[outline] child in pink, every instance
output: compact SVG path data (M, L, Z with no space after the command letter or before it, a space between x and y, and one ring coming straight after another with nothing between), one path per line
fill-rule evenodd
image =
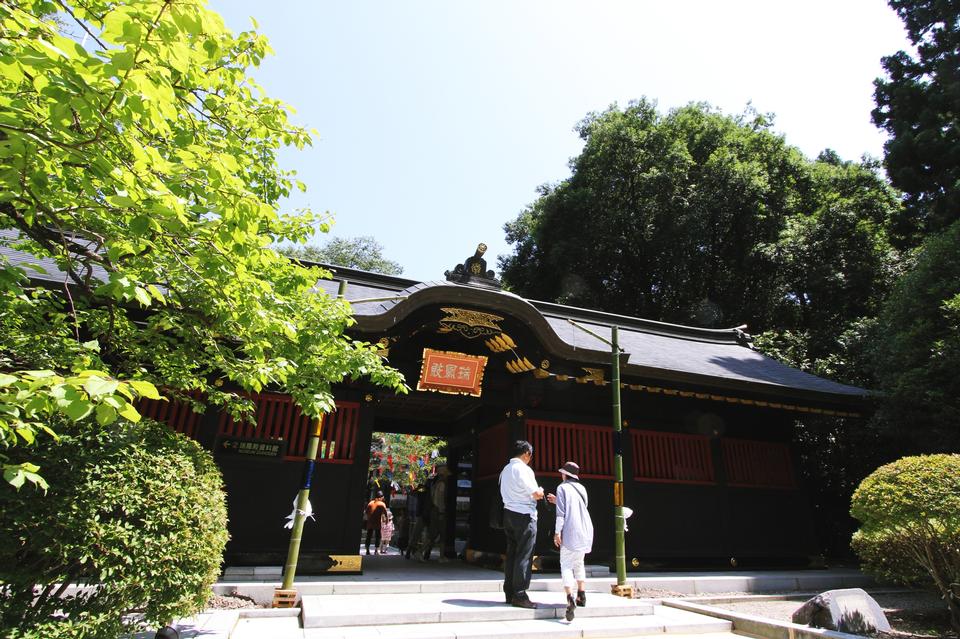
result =
M381 519L381 544L378 550L378 554L387 554L387 550L391 542L394 531L394 521L392 511L388 508Z

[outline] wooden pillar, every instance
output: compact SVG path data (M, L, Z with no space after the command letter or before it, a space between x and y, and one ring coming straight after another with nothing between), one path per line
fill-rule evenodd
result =
M347 493L346 505L342 514L342 536L340 544L342 553L351 555L359 553L361 532L362 512L369 498L367 479L370 457L370 445L376 414L376 399L374 393L366 392L360 398L360 402L355 453L345 489Z
M205 412L198 417L198 420L195 438L202 447L209 451L214 452L220 421L220 411L213 406L207 405Z
M446 480L447 484L445 489L446 509L446 530L444 535L445 545L439 549L441 557L456 557L455 545L457 512L457 480L459 473L459 464L462 454L462 450L459 446L448 450L447 459L447 466L450 473Z

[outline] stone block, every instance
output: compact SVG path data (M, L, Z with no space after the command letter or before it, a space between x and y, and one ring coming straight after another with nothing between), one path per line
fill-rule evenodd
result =
M805 602L792 616L793 622L819 628L862 635L877 632L890 632L891 627L881 608L870 595L860 588L825 591Z

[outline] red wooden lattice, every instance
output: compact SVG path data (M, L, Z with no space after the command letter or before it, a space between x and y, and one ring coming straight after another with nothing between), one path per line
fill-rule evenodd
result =
M301 460L305 458L309 437L312 430L312 419L302 413L290 396L272 393L259 393L250 397L255 403L256 425L235 420L226 413L221 413L218 431L219 436L269 440L282 439L287 442L286 460ZM317 461L324 463L352 463L355 454L359 403L336 401L337 411L325 416L321 439L317 454Z
M729 439L722 439L721 444L723 461L728 485L745 487L784 488L792 489L796 487L792 461L787 445L782 443Z
M612 428L592 425L534 420L527 420L526 425L527 438L534 448L534 454L531 465L538 474L559 475L557 471L566 461L573 461L579 464L581 471L580 476L588 478L612 479Z
M478 435L477 478L484 479L497 476L509 459L510 455L508 450L507 431L507 423L501 423L483 431Z
M715 476L710 447L710 438L705 436L640 430L631 432L634 457L634 478L639 481L670 483L699 484L715 484Z
M166 423L176 431L190 437L196 437L196 430L201 414L194 412L187 402L170 400L170 401L146 399L141 399L136 402L136 408L143 417ZM199 397L199 394L194 394L194 397Z

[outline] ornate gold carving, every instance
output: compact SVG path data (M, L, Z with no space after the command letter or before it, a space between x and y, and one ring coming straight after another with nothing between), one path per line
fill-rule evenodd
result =
M438 332L443 333L455 332L469 339L485 336L495 335L502 332L498 323L505 319L501 316L460 308L440 308L447 316L440 320Z
M329 555L333 563L327 572L360 572L362 565L362 557L359 555Z
M586 374L586 375L576 380L581 383L587 383L591 382L597 385L603 385L604 381L604 369L582 367Z
M516 374L522 373L534 370L535 368L531 362L525 357L519 357L506 362L505 366L509 372Z
M382 337L376 344L378 348L377 353L380 356L385 358L389 356L390 348L391 344L397 341L397 337Z
M374 398L375 397L371 394L365 394L364 399L364 401L368 402L372 402Z
M517 345L513 339L506 333L500 333L499 335L495 335L485 341L486 346L493 352L498 353L513 349L517 347Z
M524 415L524 411L521 409L516 411L518 412L516 413L518 417L523 417Z

